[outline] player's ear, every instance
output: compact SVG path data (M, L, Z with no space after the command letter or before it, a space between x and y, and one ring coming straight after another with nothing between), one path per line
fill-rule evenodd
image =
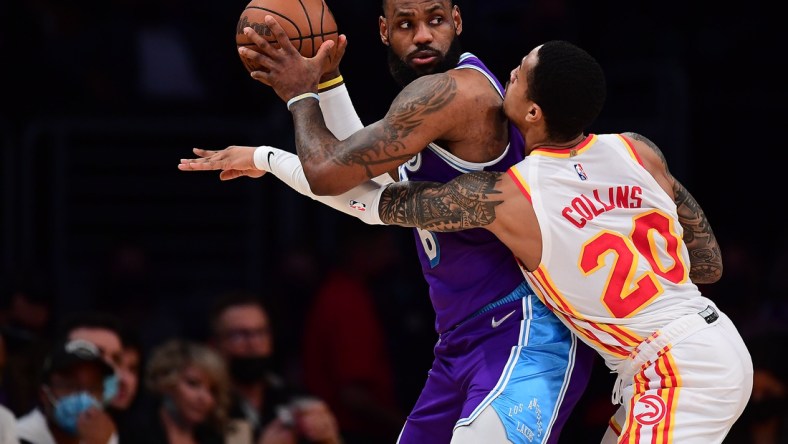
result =
M458 5L454 5L452 13L452 19L454 22L456 35L460 35L462 31L462 20L459 6Z
M534 123L539 121L543 119L543 114L540 106L535 103L531 102L528 107L525 118L529 123Z
M379 32L381 40L384 45L389 46L388 32L387 25L385 18L381 15L379 18Z

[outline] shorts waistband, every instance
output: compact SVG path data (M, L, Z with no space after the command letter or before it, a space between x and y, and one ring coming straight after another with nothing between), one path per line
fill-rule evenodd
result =
M449 331L453 330L468 321L478 316L488 312L496 308L524 298L528 296L535 296L534 292L527 283L524 281L516 287L512 292L502 298L487 304L461 321L450 329Z
M670 344L675 345L691 335L715 323L720 317L716 308L709 304L706 308L697 313L686 315L669 323L664 327L656 331L633 349L627 360L621 363L615 370L618 374L614 387L612 400L614 404L619 404L622 399L622 390L625 382L641 369L643 365L657 358L662 350Z

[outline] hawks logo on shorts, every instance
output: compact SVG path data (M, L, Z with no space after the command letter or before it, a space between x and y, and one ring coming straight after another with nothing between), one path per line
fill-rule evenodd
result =
M654 395L645 395L638 400L634 407L633 415L637 422L643 425L648 426L656 424L660 422L665 418L667 409L664 401L661 397Z

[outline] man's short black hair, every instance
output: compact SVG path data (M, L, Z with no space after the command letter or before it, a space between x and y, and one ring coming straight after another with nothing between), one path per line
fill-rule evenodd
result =
M545 42L538 51L538 62L528 75L528 98L541 107L544 114L548 136L558 142L571 140L586 130L601 112L606 96L606 84L603 70L597 61L587 52L571 43L560 40Z
M67 315L59 324L57 330L57 339L62 340L67 338L73 330L80 328L101 329L112 331L122 340L124 336L123 324L119 318L109 313L98 311L83 311Z
M268 309L263 302L261 297L253 292L245 290L234 290L220 294L212 305L210 313L210 322L211 332L214 336L218 335L219 320L226 310L232 307L253 305L259 307L263 312L268 313Z

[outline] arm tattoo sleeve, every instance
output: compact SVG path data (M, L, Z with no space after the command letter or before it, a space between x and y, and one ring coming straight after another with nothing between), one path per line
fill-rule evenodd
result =
M689 251L691 262L690 276L694 283L712 283L717 281L722 273L722 261L720 248L710 224L699 204L684 186L670 174L666 159L661 151L652 141L641 135L634 133L624 133L629 137L643 142L656 153L663 165L672 184L674 195L674 201L677 207L679 221L684 230L683 239Z
M496 220L495 208L502 202L499 191L495 190L495 186L501 179L502 172L475 172L462 175L445 184L430 182L401 182L390 185L381 196L379 211L383 223L405 226L413 226L437 232L456 231L470 228L487 226Z
M372 178L377 175L369 168L375 165L395 161L404 162L414 155L402 141L424 123L427 116L442 110L456 97L457 85L453 77L446 74L436 74L418 79L412 83L398 95L384 119L360 131L343 142L339 141L326 129L318 106L302 104L293 107L297 151L302 164L330 162L340 166L360 166L365 168L368 177Z

